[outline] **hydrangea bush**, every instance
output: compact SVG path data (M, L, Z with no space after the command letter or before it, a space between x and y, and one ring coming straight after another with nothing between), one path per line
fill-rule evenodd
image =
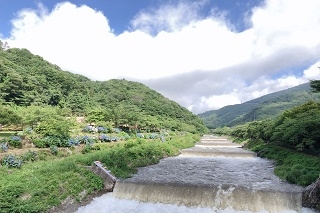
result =
M13 167L14 168L20 168L23 162L21 158L17 156L11 154L6 156L5 156L3 160L2 161L2 165L7 167L9 168Z
M1 142L0 145L0 152L7 152L8 148L8 146L6 142Z
M144 134L140 133L136 133L136 137L139 138L144 138Z
M22 146L22 140L20 136L11 136L8 141L10 147L11 146L15 148L21 148Z

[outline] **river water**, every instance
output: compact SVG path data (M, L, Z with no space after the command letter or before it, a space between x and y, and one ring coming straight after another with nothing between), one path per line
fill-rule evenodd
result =
M113 192L94 199L89 205L78 209L78 213L92 212L103 213L123 213L127 212L148 213L146 212L159 213L169 212L184 213L188 212L197 213L217 212L221 213L260 212L268 213L279 212L300 212L307 213L316 212L310 209L301 208L301 187L293 185L281 180L273 174L273 165L271 161L256 157L255 153L239 148L238 146L225 139L212 136L204 136L201 141L195 147L183 150L179 156L162 159L158 164L140 168L137 173L131 178L118 181Z

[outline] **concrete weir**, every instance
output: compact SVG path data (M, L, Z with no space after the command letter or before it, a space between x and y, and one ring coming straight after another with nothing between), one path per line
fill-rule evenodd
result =
M203 185L181 185L174 183L161 184L157 183L122 182L117 185L115 192L115 196L122 199L135 200L143 202L152 202L168 204L173 204L186 206L203 207L210 207L217 210L220 209L231 209L238 211L245 211L256 212L265 211L277 213L292 210L297 212L301 212L301 197L299 192L266 191L262 190L255 191L238 186L230 185L213 185L209 186Z
M181 151L181 155L184 156L198 156L215 157L219 156L232 157L255 157L258 155L257 154L251 151L245 150L241 148L241 145L234 143L231 141L225 138L220 138L212 136L207 136L202 138L200 142L195 145L195 147L190 148L182 150Z
M210 136L204 136L199 144L192 148L186 149L181 151L181 155L163 159L158 164L140 168L137 173L131 178L120 181L117 181L113 193L116 198L158 203L173 204L184 206L207 207L218 210L221 209L232 209L236 211L258 212L261 211L272 213L290 211L301 212L301 195L302 187L290 184L281 180L273 174L273 167L272 162L267 160L256 157L253 153L238 147L213 145L217 143L233 143L227 139Z

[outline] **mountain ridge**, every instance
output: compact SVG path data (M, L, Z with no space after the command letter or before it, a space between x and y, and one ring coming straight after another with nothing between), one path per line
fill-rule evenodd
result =
M217 110L213 110L207 111L198 115L205 123L208 128L216 128L224 126L233 126L256 120L262 120L267 118L271 118L275 117L279 114L285 110L302 104L308 101L313 100L320 100L320 95L311 92L311 88L309 83L305 83L294 87L287 89L268 94L252 100L239 104L231 105L223 107Z
M111 121L116 124L124 124L130 122L134 125L149 126L151 128L170 128L173 130L197 132L198 131L203 132L207 130L201 119L191 112L177 103L165 97L156 91L151 89L144 84L123 79L113 79L106 81L93 81L84 76L61 70L58 66L50 63L39 56L32 54L29 50L25 49L12 48L7 50L0 50L0 107L4 107L16 106L21 107L40 106L51 106L61 108L70 114L79 116L91 114L99 114L106 121Z

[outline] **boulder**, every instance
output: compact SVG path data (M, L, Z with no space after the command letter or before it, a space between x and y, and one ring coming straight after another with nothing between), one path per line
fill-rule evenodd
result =
M303 207L312 208L319 210L320 210L320 175L319 178L313 183L305 188L302 193L302 205Z

